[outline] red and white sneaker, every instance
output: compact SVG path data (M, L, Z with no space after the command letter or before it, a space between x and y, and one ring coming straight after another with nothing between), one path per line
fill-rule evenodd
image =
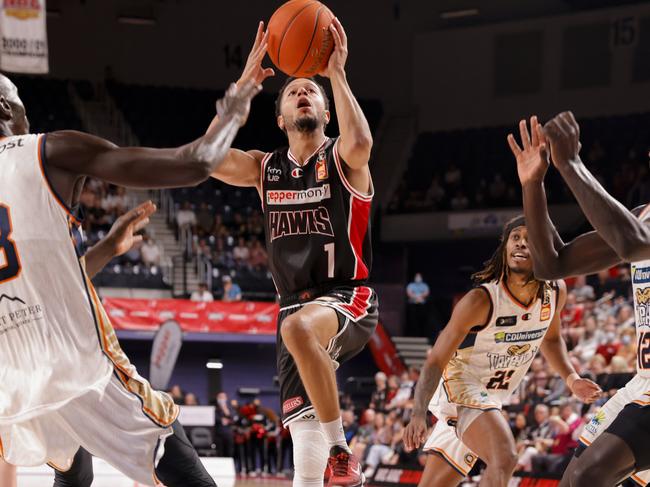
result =
M358 460L354 455L343 448L335 445L330 450L328 462L329 478L327 483L327 487L360 487L364 485L365 481L365 477L362 472L361 466Z

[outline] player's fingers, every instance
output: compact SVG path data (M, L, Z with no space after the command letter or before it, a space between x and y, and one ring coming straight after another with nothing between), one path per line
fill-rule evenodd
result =
M341 37L334 24L333 22L330 26L330 31L333 37L335 49L336 48L342 47L342 42Z
M508 134L507 139L508 143L513 154L516 158L523 152L517 143L513 134Z
M263 70L262 77L262 81L266 79L275 75L275 72L273 68L266 68Z
M138 232L145 228L150 222L150 220L149 218L145 218L145 219L138 221L134 227L134 232Z
M141 235L134 235L132 239L133 244L143 241L143 236Z
M574 114L570 110L566 112L565 113L565 119L572 127L575 131L578 136L580 135L580 127L574 116Z
M261 20L258 24L258 28L256 34L252 50L255 50L258 45L260 44L264 34L264 24Z
M537 128L538 124L537 118L534 114L530 119L530 128L531 142L534 148L535 147L539 145L539 140Z
M525 119L519 122L519 128L520 132L521 140L524 150L527 150L531 145L530 137L526 121Z
M342 42L343 40L343 45L347 45L347 35L343 26L338 17L335 17L334 20L336 24L337 30L339 32Z
M537 137L540 144L545 144L546 142L546 137L543 128L542 124L540 124L537 120L537 122L535 130L537 133Z

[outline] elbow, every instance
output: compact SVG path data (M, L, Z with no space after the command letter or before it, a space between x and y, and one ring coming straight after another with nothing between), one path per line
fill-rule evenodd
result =
M538 264L534 264L534 275L536 279L541 280L555 280L560 279L567 276L562 276L557 266L553 266Z
M648 239L642 238L633 238L631 239L626 239L621 245L617 252L622 259L627 262L634 262L647 259L650 255L650 241L645 241Z

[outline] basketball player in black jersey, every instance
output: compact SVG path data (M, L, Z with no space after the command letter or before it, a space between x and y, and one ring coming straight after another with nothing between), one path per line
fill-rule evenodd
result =
M328 98L321 86L312 79L288 79L280 91L276 103L277 126L287 134L289 147L271 152L230 150L226 159L213 174L215 178L237 186L256 187L262 200L269 264L281 303L277 336L277 361L281 393L283 423L290 428L294 444L295 486L321 486L327 461L330 475L329 485L356 486L364 483L359 462L351 453L344 436L339 407L335 368L362 350L375 329L378 314L376 294L366 284L371 265L371 253L369 219L373 191L369 167L372 138L367 121L346 80L347 37L339 21L335 19L330 28L336 45L323 76L330 79L338 116L340 137L332 139L324 134L330 117ZM256 39L240 82L252 80L259 84L274 71L260 66L266 52L267 37L260 22Z

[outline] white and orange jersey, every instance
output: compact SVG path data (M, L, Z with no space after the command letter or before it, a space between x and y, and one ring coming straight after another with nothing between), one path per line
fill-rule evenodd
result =
M636 325L637 347L637 358L636 365L638 374L643 377L650 378L650 259L631 263L631 274ZM650 204L644 208L639 218L647 222L650 220Z
M480 286L487 294L491 302L490 316L486 325L471 331L443 372L443 378L432 400L431 407L445 403L483 409L500 408L503 400L509 396L518 386L526 374L541 345L555 313L558 299L558 285L554 282L543 283L539 297L527 307L511 295L504 282L493 281Z
M45 136L31 134L0 139L0 355L2 362L0 371L0 425L19 423L56 409L91 390L103 391L114 372L128 390L143 397L145 411L149 410L163 424L170 424L176 416L176 409L166 396L151 390L147 382L139 377L120 349L109 321L85 272L76 251L71 230L77 223L63 201L50 187L43 159Z

